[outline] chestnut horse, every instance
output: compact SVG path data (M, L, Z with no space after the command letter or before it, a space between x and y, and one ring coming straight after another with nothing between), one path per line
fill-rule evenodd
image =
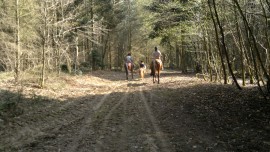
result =
M152 66L153 76L153 83L155 83L155 81L158 81L158 85L160 82L160 72L162 68L163 65L162 64L161 60L157 59L156 58L154 66Z
M126 74L126 78L128 81L128 76L130 70L132 77L133 80L133 73L134 65L131 64L133 63L125 63L124 66Z

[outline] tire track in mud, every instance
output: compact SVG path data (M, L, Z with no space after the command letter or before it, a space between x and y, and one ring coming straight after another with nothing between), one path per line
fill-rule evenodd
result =
M92 100L88 98L83 101L76 102L76 100L71 101L67 104L65 104L58 109L49 115L56 115L51 117L52 121L51 123L49 119L47 122L52 124L47 127L43 128L40 125L41 129L37 129L43 132L43 135L35 137L35 140L29 143L25 143L25 145L20 149L25 149L28 151L42 151L47 150L60 151L64 149L66 151L75 151L80 146L79 143L84 137L86 131L89 130L88 126L90 126L94 112L92 108L99 104L100 102L104 102L111 94L113 90L122 85L116 85L106 89L107 93L101 96L97 96ZM48 146L53 145L55 146ZM49 118L44 118L47 119Z
M102 118L98 118L103 120L100 125L101 125L100 131L99 129L100 134L96 140L97 144L95 148L95 151L98 152L102 152L106 150L111 150L109 146L114 145L111 143L115 140L107 140L106 142L106 138L113 138L113 134L114 135L118 134L115 132L120 131L126 127L121 127L123 124L124 119L125 121L125 115L121 115L116 118L113 115L119 113L119 108L121 108L120 106L124 105L124 109L126 109L127 95L128 97L129 88L127 88L121 98L115 104L111 105L113 107L106 111L108 113ZM118 136L119 141L121 141L124 134L120 133L120 137ZM110 121L113 121L110 125L109 124ZM106 135L108 135L111 137L106 137ZM116 144L119 143L118 141ZM119 124L120 126L120 127L118 126Z
M96 105L101 105L100 103L102 103L103 104L105 101L111 94L105 94L100 100L93 108L94 111L93 111L90 112L85 114L85 119L83 123L83 125L80 131L79 130L79 134L78 137L74 139L70 145L71 147L66 148L69 149L67 150L72 152L74 151L78 151L81 146L82 146L81 143L85 143L83 141L89 133L89 130L91 135L92 134L95 132L91 132L91 130L93 130L91 125L93 118L91 116L94 112L96 110L100 109L98 108L100 107Z
M95 125L102 126L102 127L96 129L100 131L99 132L96 141L97 144L94 151L96 152L117 151L131 151L164 152L169 152L173 151L170 146L171 146L168 142L166 137L161 130L158 124L143 92L142 87L129 87L125 90L127 90L118 101L111 101L110 105L103 105L103 108L107 106L107 109L102 109L105 114L99 117L99 123Z
M160 151L164 152L171 151L170 146L167 141L165 136L160 129L145 95L144 96L142 87L136 82L115 84L103 90L106 94L95 96L95 95L90 99L84 96L85 100L76 102L77 98L55 110L64 111L59 113L56 111L54 118L49 119L53 124L48 127L40 129L44 134L44 135L36 137L34 141L27 144L19 150L34 151L92 151L96 152L125 151L140 151L155 152ZM151 99L148 100L152 100L152 96L150 92ZM149 89L148 85L145 89Z
M94 117L96 116L96 112L99 111L102 106L108 102L109 98L114 96L114 94L113 94L115 90L123 85L124 84L118 84L111 87L110 87L109 91L108 91L101 97L95 100L95 104L91 104L88 106L87 106L89 109L88 113L87 110L84 114L84 119L82 123L81 127L76 126L78 127L76 128L80 128L79 134L77 135L67 147L65 150L66 151L72 151L70 152L77 151L94 151L95 148L97 143L94 139L98 138L97 137L96 131L94 130L93 125L93 120L97 118Z
M141 100L144 106L145 113L148 118L149 123L150 123L153 130L152 131L154 132L153 135L148 135L147 137L147 141L151 144L149 145L153 145L153 147L151 147L151 151L156 151L169 152L174 151L171 149L171 145L170 145L168 140L164 133L161 130L159 126L151 108L147 102L146 96L144 95L142 87L140 87L140 92L139 90ZM150 99L148 100L152 101L153 99L152 100L153 93L150 94ZM154 142L157 140L159 142Z
M94 151L98 152L115 151L125 152L128 151L140 151L144 150L144 134L145 125L140 119L138 111L139 104L137 100L139 95L136 88L131 86L129 82L126 89L124 87L125 92L121 96L121 97L112 101L110 105L105 105L102 107L108 107L101 113L107 113L103 116L99 117L100 122L96 125L103 127L96 129L99 130L99 135L97 139L97 145Z

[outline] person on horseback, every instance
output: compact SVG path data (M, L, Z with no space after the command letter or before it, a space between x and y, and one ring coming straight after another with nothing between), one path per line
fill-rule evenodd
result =
M125 63L127 67L130 62L133 67L133 57L132 59L131 53L128 53L125 59Z
M128 53L126 57L125 58L125 62L124 66L126 74L126 78L128 81L128 74L130 70L132 77L133 80L133 74L134 64L132 56L131 58L131 53Z
M160 62L162 64L161 58L162 56L161 52L159 51L157 47L155 47L155 49L153 53L152 54L152 61L150 65L151 73L150 75L153 76L154 74L153 67L155 67L155 62L157 59L159 63Z

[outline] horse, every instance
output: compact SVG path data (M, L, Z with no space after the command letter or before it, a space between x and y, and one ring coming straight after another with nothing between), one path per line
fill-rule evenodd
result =
M162 64L161 60L157 59L155 59L154 63L155 62L154 66L152 66L153 76L152 74L153 78L153 82L154 84L157 80L159 85L160 81L160 72L162 68L163 65Z
M124 66L126 74L126 80L128 80L128 78L129 70L131 72L132 78L133 80L133 75L134 65L131 64L133 63L125 63Z

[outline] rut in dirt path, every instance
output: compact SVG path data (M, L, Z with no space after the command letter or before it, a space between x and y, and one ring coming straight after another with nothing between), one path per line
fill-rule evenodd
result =
M105 110L107 111L103 111L103 109L99 111L96 111L96 113L102 113L106 114L101 118L100 116L98 119L102 119L102 121L99 125L100 127L98 131L99 135L97 136L96 141L97 144L94 150L94 151L99 152L105 151L103 150L105 149L110 150L110 147L113 145L109 142L104 141L105 138L110 138L112 137L104 137L108 134L110 136L110 135L114 135L116 131L123 130L125 129L123 128L118 128L115 124L117 125L119 120L123 118L124 121L125 117L124 115L118 116L119 117L115 119L114 116L115 113L119 113L119 107L124 104L126 104L128 93L129 89L127 89L122 96L117 99L117 98L106 99L110 101L105 102L108 103L113 101L110 99L114 99L119 100L112 105L108 104L104 104L105 107L111 107ZM118 135L119 140L116 142L120 143L122 143L125 141L122 141L123 134L121 132L120 135ZM112 119L117 120L112 123L113 122L110 122Z
M269 128L263 126L267 126L269 121L269 113L267 110L270 104L263 101L253 88L246 88L244 93L234 89L232 86L226 86L214 84L210 84L189 75L178 76L179 73L169 73L162 75L162 84L153 84L150 77L141 80L125 81L121 79L120 73L107 73L106 76L116 78L111 81L100 79L96 82L92 82L81 86L85 81L85 77L73 82L77 85L67 87L65 92L60 92L59 100L32 100L28 98L24 98L24 102L19 105L24 107L25 113L17 117L11 118L9 124L2 124L0 132L0 150L6 151L49 152L53 151L62 152L86 151L97 152L159 152L192 151L196 152L207 151L236 151L240 149L244 151L248 149L264 151L268 151L268 134Z
M140 89L141 101L142 101L144 105L145 111L146 112L149 119L155 132L155 136L159 141L160 143L161 141L161 147L162 151L167 152L169 152L173 150L169 148L172 146L170 145L169 144L169 140L168 142L167 138L161 130L157 122L156 118L155 118L150 106L148 105L146 97L143 93L142 87L140 87ZM151 92L150 99L148 100L152 101L153 99L153 95Z
M150 106L148 105L147 101L152 99L147 99L143 93L142 87L137 88L135 87L128 87L124 93L118 99L114 98L106 99L111 101L106 101L100 109L98 118L99 120L95 122L96 130L98 130L98 134L96 141L97 145L94 151L100 152L107 151L137 151L158 152L156 151L166 152L173 151L170 147L170 145L165 136L162 132L152 111Z
M32 151L77 151L78 149L82 150L85 149L83 143L88 140L91 141L90 136L93 132L92 125L92 121L95 115L94 113L95 109L104 103L111 94L114 89L121 85L114 85L116 86L108 87L104 88L103 91L108 93L107 94L95 96L91 96L91 98L87 97L81 98L83 99L69 101L69 102L62 105L55 110L54 116L54 120L49 120L44 123L49 123L49 128L40 129L44 135L36 137L33 142L28 143L19 149L21 150ZM57 111L62 113L56 113Z

